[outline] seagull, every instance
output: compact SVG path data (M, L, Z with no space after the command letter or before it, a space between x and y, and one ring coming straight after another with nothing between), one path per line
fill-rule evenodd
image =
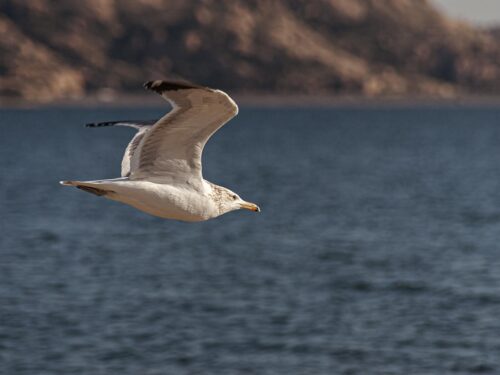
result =
M245 201L239 195L228 189L205 180L202 174L202 154L205 144L213 134L238 113L238 108L235 102L223 91L184 82L156 80L145 82L144 87L159 94L171 104L172 110L158 120L134 121L115 121L87 124L91 127L108 126L125 126L135 128L137 132L126 148L121 165L121 178L87 181L59 181L62 185L75 187L84 191L129 205L146 213L163 218L189 222L205 221L235 210L244 209L259 212L260 208L256 204Z

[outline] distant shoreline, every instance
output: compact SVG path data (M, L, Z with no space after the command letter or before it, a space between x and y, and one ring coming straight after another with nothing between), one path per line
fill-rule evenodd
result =
M449 98L424 97L420 96L412 97L377 97L373 98L364 96L302 95L251 94L250 94L230 94L241 107L274 107L333 108L337 107L368 108L454 107L465 107L469 108L480 107L500 107L500 96L465 96ZM60 100L44 103L8 98L0 98L0 109L33 109L56 108L87 107L121 108L128 107L156 107L165 105L165 101L159 97L151 97L151 95L126 95L110 98L101 98L94 96L76 99Z

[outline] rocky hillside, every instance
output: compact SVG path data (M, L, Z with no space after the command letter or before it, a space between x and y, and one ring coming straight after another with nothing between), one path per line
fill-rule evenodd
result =
M67 0L63 1L45 0L22 1L0 0L0 97L17 98L43 102L92 95L111 96L115 93L140 93L142 81L155 78L178 77L235 92L263 92L285 94L339 94L373 96L418 95L448 97L464 93L500 94L500 39L495 35L449 19L440 14L426 0L209 0Z

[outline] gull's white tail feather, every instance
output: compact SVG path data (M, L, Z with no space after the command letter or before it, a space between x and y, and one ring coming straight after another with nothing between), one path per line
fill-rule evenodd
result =
M60 184L66 186L76 186L77 184L77 182L75 181L65 180L67 181L59 181Z
M84 191L91 193L95 195L102 196L106 195L109 193L113 193L113 191L112 191L95 187L99 185L97 181L73 181L69 180L67 181L60 181L60 184L66 186L73 186Z

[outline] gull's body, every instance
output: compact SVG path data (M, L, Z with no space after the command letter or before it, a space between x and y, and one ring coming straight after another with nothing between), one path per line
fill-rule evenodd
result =
M62 181L63 185L74 186L88 192L127 204L152 215L164 218L186 221L203 221L240 208L259 211L255 204L243 201L239 196L228 189L214 184L203 179L202 174L201 157L204 146L212 134L238 113L238 107L228 95L221 91L184 83L160 81L146 82L145 87L160 94L171 103L173 110L157 121L120 121L92 124L88 126L105 126L114 125L135 127L138 131L127 147L122 162L121 178L91 181Z

